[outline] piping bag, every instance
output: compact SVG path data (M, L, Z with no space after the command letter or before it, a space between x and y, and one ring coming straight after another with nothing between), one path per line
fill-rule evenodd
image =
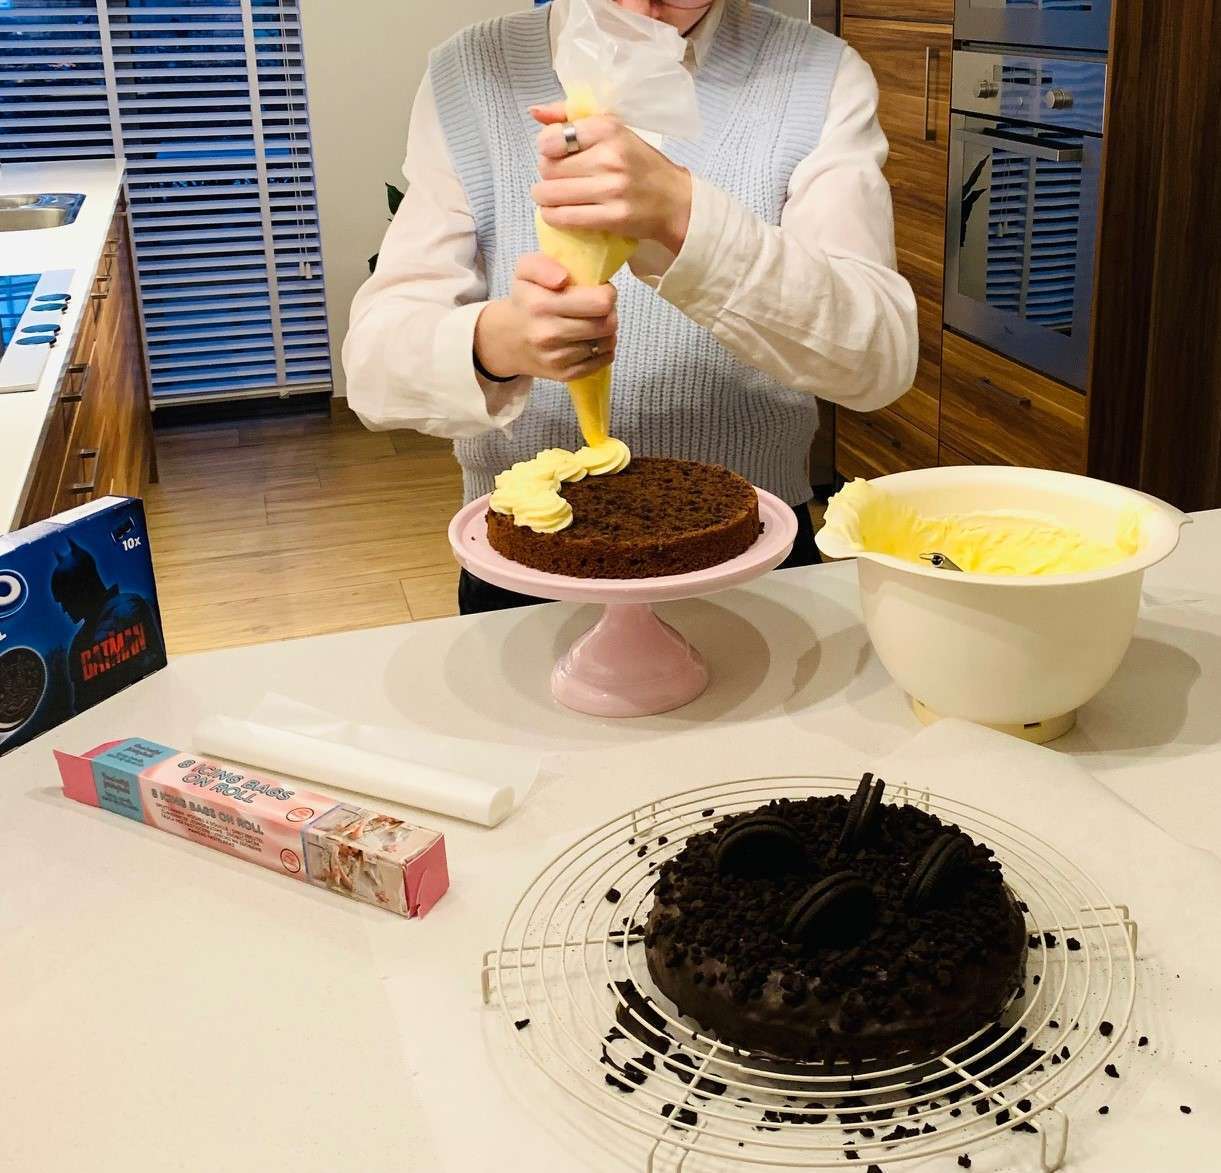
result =
M700 121L693 78L683 65L687 42L672 26L625 10L607 0L573 0L554 55L554 67L565 92L568 121L609 113L637 130L681 138L695 138L699 133ZM565 266L576 286L596 286L608 282L634 254L638 241L599 230L557 229L546 224L536 209L536 229L541 252ZM611 436L611 366L567 384L585 444L596 447Z

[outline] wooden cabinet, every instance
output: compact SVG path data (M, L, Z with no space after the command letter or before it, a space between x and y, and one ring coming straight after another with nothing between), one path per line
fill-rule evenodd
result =
M845 18L858 17L892 20L926 21L951 25L954 18L955 0L842 0L842 12Z
M957 458L947 462L944 458L945 446L966 456L970 463L1010 464L1082 473L1086 471L1085 397L1079 392L947 331L945 338L942 388L941 441L943 445L942 463L958 463Z
M891 147L885 173L893 195L898 268L911 284L917 299L920 342L919 363L914 387L888 410L926 434L919 450L932 455L929 463L936 463L940 409L942 319L950 99L952 25L917 19L920 15L952 20L952 0L927 0L905 5L893 0L858 0L845 6L843 36L871 66L879 87L879 120ZM883 472L912 466L906 460L907 453L892 448ZM847 476L844 460L854 462L856 454L837 455L837 471ZM901 16L905 19L866 19L861 16ZM852 413L839 411L840 428Z
M107 494L141 496L153 465L152 430L131 250L125 211L121 208L116 214L94 279L71 355L59 385L21 516L22 526Z
M837 471L848 480L858 477L869 478L936 465L938 461L937 441L893 410L863 414L842 411L837 414Z

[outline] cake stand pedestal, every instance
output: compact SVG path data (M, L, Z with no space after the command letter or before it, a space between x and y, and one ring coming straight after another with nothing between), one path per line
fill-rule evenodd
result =
M654 603L698 597L751 581L781 564L791 550L798 529L792 509L773 494L757 489L763 531L755 543L744 554L709 569L678 575L641 579L586 579L537 571L507 559L489 545L486 528L487 496L472 502L455 515L449 527L450 543L460 564L477 577L502 588L542 599L602 604L605 608L598 622L574 642L553 668L551 684L553 696L568 708L601 717L629 717L650 715L673 710L697 698L708 685L709 673L701 654L677 631L653 612Z

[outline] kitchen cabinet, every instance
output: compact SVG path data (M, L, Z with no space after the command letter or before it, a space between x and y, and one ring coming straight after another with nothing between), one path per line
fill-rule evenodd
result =
M1020 465L1078 473L1086 472L1086 400L1079 392L955 334L946 331L942 375L941 425L942 463L960 463L960 453L971 463ZM955 451L953 459L945 460L946 448Z
M837 472L848 481L858 477L871 478L888 474L936 465L938 460L938 445L935 439L894 410L886 410L865 414L843 411L837 412Z
M843 0L842 13L845 18L859 17L890 20L924 21L952 25L954 17L955 0Z
M924 434L918 445L906 441L901 448L876 452L885 473L911 467L909 459L914 451L932 455L928 463L936 463L940 413L942 323L952 44L952 2L900 4L892 0L861 0L845 6L842 34L870 65L879 85L879 120L891 147L885 173L892 189L898 266L916 293L920 340L919 363L914 387L887 410ZM860 455L847 450L851 440L837 446L837 470L844 476ZM841 430L847 422L849 436L859 440L860 429L853 430L850 411L837 413ZM940 15L948 23L933 23L912 19L919 13ZM864 19L852 13L903 15L905 19ZM890 421L879 415L883 431Z
M123 207L115 214L72 351L56 393L48 423L32 474L20 524L26 525L107 494L141 496L155 466L150 411L127 219Z

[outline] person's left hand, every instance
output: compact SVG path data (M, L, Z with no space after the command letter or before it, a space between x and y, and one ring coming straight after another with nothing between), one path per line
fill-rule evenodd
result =
M546 127L538 136L541 181L532 187L532 196L542 211L543 220L554 228L600 229L625 237L658 241L677 256L685 239L691 211L692 182L690 173L655 150L613 116L597 116L574 121L581 151L568 155L562 125L567 120L563 102L530 109L533 116Z

